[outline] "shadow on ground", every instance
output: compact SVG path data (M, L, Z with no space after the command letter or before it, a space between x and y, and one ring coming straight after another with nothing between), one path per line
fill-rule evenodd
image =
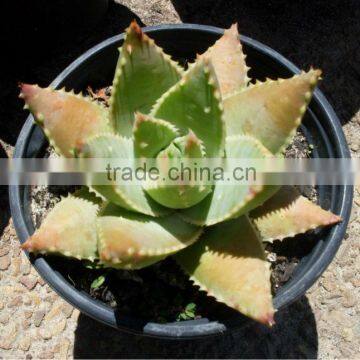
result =
M8 190L8 186L0 185L0 239L1 237L5 228L8 224L10 217L9 201ZM7 158L7 154L0 143L0 159L5 158Z
M346 1L346 5L342 0L315 0L311 1L301 0L297 1L279 0L260 1L246 0L212 0L204 1L182 0L172 0L174 6L183 22L196 23L225 27L229 27L231 23L238 22L241 33L262 42L278 51L301 68L307 70L311 65L323 69L324 79L320 86L329 98L342 122L346 124L360 108L360 6L357 0Z
M282 311L278 312L276 316L276 325L271 330L252 322L235 334L229 334L216 338L209 338L201 340L183 341L167 341L131 335L123 333L99 323L84 315L80 315L75 335L74 358L316 358L318 350L318 339L315 319L310 306L305 296L298 301Z
M88 23L79 17L71 19L73 1L53 0L45 6L43 0L14 0L6 3L11 7L3 10L4 4L0 3L0 39L2 43L2 58L7 67L0 73L0 115L1 139L11 145L15 145L16 140L26 118L26 114L23 110L23 103L18 97L19 91L18 82L36 83L42 86L46 86L68 65L85 51L109 37L121 33L129 24L131 20L136 19L141 25L141 20L126 7L110 1L108 11L96 25ZM62 2L65 6L64 13L67 21L64 23L59 15L53 19L42 12L41 7L47 8L55 5Z

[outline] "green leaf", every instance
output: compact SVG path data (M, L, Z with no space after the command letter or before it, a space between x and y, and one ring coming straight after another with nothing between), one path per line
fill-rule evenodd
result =
M244 134L254 136L266 147L274 154L282 151L291 141L301 121L321 73L319 70L310 70L309 72L300 74L288 79L280 79L276 81L271 80L253 85L228 97L224 98L224 115L227 133L233 135Z
M145 34L134 20L126 32L126 37L123 45L121 49L113 83L113 91L110 100L110 113L113 126L117 133L123 136L131 137L133 128L134 119L134 115L137 111L148 114L157 99L180 79L183 70L167 55L160 48L155 45L154 41Z
M22 84L20 97L24 99L26 103L26 107L30 109L38 123L43 129L51 144L57 152L67 157L73 157L75 152L79 150L86 141L91 137L100 133L110 132L110 129L107 110L102 105L80 95L81 94L68 93L63 90L54 90L50 88L41 88L36 85Z
M191 244L197 240L201 233L202 229L184 222L176 213L162 218L155 218L135 213L129 212L110 203L98 219L99 249L99 254L101 262L108 266L123 269L136 269L148 266L168 256L173 254Z
M342 221L340 217L330 212L323 209L300 194L296 188L289 186L283 186L279 191L262 205L251 212L250 216L257 228L263 241L270 242L277 240L281 240L287 237L292 237L298 234L321 227L332 225Z
M112 172L109 182L107 178L107 174L103 174L104 180L110 185L93 185L94 189L110 201L126 209L142 213L153 216L160 216L169 213L169 210L158 204L147 195L142 188L141 184L137 184L129 180L122 181L120 174L115 180ZM133 149L133 145L131 139L121 137L117 135L100 135L89 140L82 150L81 156L88 158L105 158L124 159L128 160L128 167L133 170L135 169Z
M171 124L163 120L153 118L149 116L140 113L136 113L133 133L134 137L134 148L135 156L139 158L143 157L146 158L152 158L157 156L160 151L168 146L178 135L176 128Z
M193 224L210 226L223 221L243 215L261 204L278 190L278 186L246 185L240 185L232 182L231 185L223 184L216 184L213 192L209 195L200 203L190 208L182 210L180 214L185 220ZM271 157L271 153L257 140L248 136L235 136L233 137L228 137L226 143L226 150L227 158L232 159L245 159Z
M80 259L88 259L92 261L97 257L97 240L96 219L98 210L98 206L92 203L82 199L70 196L61 200L51 211L41 225L35 232L22 246L22 248L31 252L50 253L56 253Z
M97 289L101 287L104 283L106 279L107 278L103 275L101 275L95 279L91 284L91 289Z
M191 130L188 135L182 138L178 138L166 149L158 154L157 161L157 167L160 171L160 181L149 181L143 186L147 193L157 202L162 205L172 209L181 209L190 207L202 201L211 191L211 186L199 183L193 183L194 181L189 173L180 174L182 167L190 169L194 173L194 166L190 159L203 158L202 144ZM162 179L167 179L170 184L162 184ZM178 169L177 174L172 174L171 169ZM175 175L179 179L174 179Z
M233 24L230 28L225 30L223 36L200 57L208 57L211 61L214 67L219 83L222 95L230 94L238 90L243 87L246 87L250 79L247 76L248 67L246 66L245 59L240 41L240 36L237 28L237 24Z
M185 310L190 312L194 312L196 309L196 304L194 303L190 303L186 306Z
M225 135L225 128L222 111L221 98L216 77L212 65L206 58L202 58L190 67L181 80L160 98L155 105L151 113L153 117L164 119L173 124L181 131L182 135L186 135L190 128L203 144L207 157L213 157L222 156L223 152Z
M265 254L261 242L247 217L243 216L234 220L228 221L206 229L204 235L194 244L174 256L176 260L200 289L207 292L211 296L246 315L264 324L272 324L274 311L272 303L269 264L265 259Z

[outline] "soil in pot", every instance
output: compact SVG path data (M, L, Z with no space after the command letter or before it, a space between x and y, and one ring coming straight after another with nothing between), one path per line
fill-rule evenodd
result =
M170 322L205 317L211 320L225 320L233 317L235 311L198 290L181 270L172 258L168 258L158 263L144 269L133 271L128 271L98 268L92 264L58 256L47 256L47 260L53 269L60 272L76 289L84 291L94 298L118 310L119 313L156 322ZM310 232L293 238L268 244L266 248L267 258L271 265L271 279L273 296L289 280L301 259L310 253L317 241L316 233ZM60 197L74 191L77 187L55 186L35 186L30 191L33 223L38 228L46 215L60 199ZM304 135L299 131L292 142L286 150L286 157L297 158L303 158L310 157L312 150ZM299 189L303 195L316 202L318 193L314 187L301 187ZM106 102L110 89L106 88L95 92L89 89L89 93L98 100ZM44 156L56 156L51 148L47 148Z

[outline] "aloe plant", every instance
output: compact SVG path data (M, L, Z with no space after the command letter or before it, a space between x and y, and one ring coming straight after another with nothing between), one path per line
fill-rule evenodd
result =
M221 158L257 158L279 156L291 141L301 121L321 73L313 69L290 78L251 83L236 24L226 31L222 37L185 70L167 55L133 22L127 30L116 69L109 106L80 94L25 84L21 86L21 96L57 152L66 157L82 156L90 158L152 158L162 164L164 159ZM136 185L118 182L110 185L95 185L64 198L59 202L35 232L23 245L24 249L37 253L55 253L96 262L104 266L122 269L138 269L152 264L172 255L194 283L211 296L246 315L265 324L272 324L274 312L271 294L269 263L265 259L264 243L302 233L312 229L337 223L342 219L304 198L292 187L208 184L166 186L157 184Z

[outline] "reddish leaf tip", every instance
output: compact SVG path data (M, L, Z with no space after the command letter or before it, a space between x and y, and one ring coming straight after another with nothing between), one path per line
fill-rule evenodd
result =
M139 39L141 39L143 35L142 29L141 28L135 19L133 19L129 27L129 30L133 32Z

